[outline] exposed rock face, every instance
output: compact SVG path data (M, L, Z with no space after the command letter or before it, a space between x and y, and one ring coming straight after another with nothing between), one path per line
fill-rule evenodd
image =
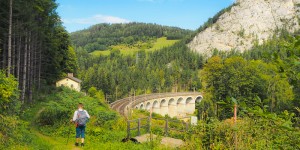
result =
M256 39L261 45L265 39L266 40L273 36L275 30L285 28L289 31L292 32L300 28L299 24L300 8L299 9L300 0L237 0L236 5L237 6L233 6L231 10L221 15L217 22L210 27L199 33L188 46L192 49L200 53L210 55L212 49L217 49L223 51L227 51L233 49L243 51L251 48L253 44Z

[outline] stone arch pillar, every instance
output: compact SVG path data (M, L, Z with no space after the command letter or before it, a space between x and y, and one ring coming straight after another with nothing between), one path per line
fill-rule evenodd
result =
M168 115L171 117L176 117L177 115L177 106L176 102L172 97L168 102Z
M203 96L200 95L196 97L195 101L196 103L200 103L202 101L203 97Z
M160 106L158 102L158 101L155 100L153 103L153 107L152 105L153 111L155 113L160 114Z
M188 97L186 100L185 112L188 114L193 114L195 110L195 99L191 98L193 97Z
M140 106L140 110L144 110L144 105L143 102Z
M162 99L160 103L160 115L164 116L168 114L168 104L166 100L164 99Z
M185 101L182 97L178 99L176 105L177 103L177 117L183 117L186 115L186 111L185 113L186 109L185 111L186 102Z
M151 107L151 103L149 102L147 102L146 105L145 110L150 111Z

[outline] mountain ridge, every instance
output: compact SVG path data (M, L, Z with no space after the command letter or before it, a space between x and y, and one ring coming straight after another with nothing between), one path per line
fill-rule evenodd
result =
M132 45L136 44L140 42L147 43L151 44L151 41L155 40L162 37L167 37L168 40L177 40L182 39L186 36L192 33L192 31L175 27L164 26L155 24L146 23L142 23L132 22L133 23L119 24L97 24L87 29L74 32L70 34L72 43L77 47L81 47L85 48L88 52L92 52L96 50L106 50L113 46L123 44L128 45Z

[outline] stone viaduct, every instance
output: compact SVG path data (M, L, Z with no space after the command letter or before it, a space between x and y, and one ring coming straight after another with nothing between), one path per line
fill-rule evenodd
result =
M195 104L196 102L200 102L203 98L202 94L198 92L181 92L177 93L159 93L144 95L137 96L133 97L129 97L116 101L115 102L111 104L111 108L119 112L123 115L127 115L128 110L137 109L151 111L151 110L155 113L162 115L168 115L171 117L184 117L188 115L189 114L193 114L195 110Z

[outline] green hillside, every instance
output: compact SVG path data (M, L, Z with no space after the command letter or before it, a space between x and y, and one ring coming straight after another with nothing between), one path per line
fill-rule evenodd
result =
M161 136L165 136L164 128L169 126L175 129L183 129L187 126L171 124L171 120L180 121L176 117L172 118L168 115L162 116L153 112L150 124L150 132L159 136L144 143L139 143L123 140L127 134L127 120L150 116L150 112L143 110L126 111L130 114L125 117L110 108L108 103L130 96L139 103L135 96L154 93L183 92L198 91L203 95L203 99L195 104L195 111L191 115L199 117L197 125L191 125L187 132L169 132L168 137L184 140L184 145L175 149L190 150L224 150L250 150L254 149L263 150L300 150L300 35L298 31L292 34L284 30L278 30L275 35L260 45L254 41L252 48L243 52L235 51L220 51L215 49L210 57L191 51L187 45L193 34L211 26L218 19L221 14L231 9L224 9L195 32L172 27L141 23L117 24L100 24L93 26L88 29L70 33L65 30L56 11L58 4L53 0L27 0L19 1L7 0L0 2L0 70L0 150L79 150L83 149L92 150L168 150L173 148L163 146L160 142ZM91 116L86 129L86 139L84 147L75 147L75 126L69 122L77 107L78 103L82 103ZM65 87L55 87L55 82L66 76L66 73L72 73L81 80L81 93ZM187 100L181 104L181 97L174 97L175 103L179 111L191 108ZM162 103L157 106L152 102L152 110L165 107ZM135 128L139 122L128 124L130 128ZM163 123L162 119L170 119L170 122ZM132 131L132 137L136 136L138 132ZM147 132L141 130L141 135ZM175 107L168 107L171 111Z
M121 142L126 136L126 122L123 117L122 117L112 110L110 109L108 105L104 103L104 97L99 96L96 91L96 96L86 96L82 93L79 93L66 88L50 89L48 92L43 94L42 93L34 100L40 100L35 105L25 108L24 110L18 118L10 116L7 116L0 114L0 139L0 149L31 150L41 149L46 150L60 150L64 149L69 150L92 149L99 150L122 149L127 149L129 148L137 150L142 149L163 149L163 147L159 145L154 146L148 143L142 144L137 144L130 142L125 143ZM69 122L69 121L77 107L78 102L84 103L86 109L92 117L87 124L86 136L86 144L84 148L76 147L74 146L75 138L75 125Z
M176 27L160 26L162 25L139 23L129 23L127 24L101 24L95 25L87 29L75 32L70 34L72 43L77 47L81 47L85 49L89 52L94 52L92 51L98 50L102 51L112 49L116 46L128 47L130 50L132 46L132 50L139 49L147 49L151 48L155 49L158 47L153 47L155 42L159 38L165 37L169 40L179 40L192 33L193 31L181 29Z
M131 55L138 52L140 50L144 50L147 52L153 51L157 50L174 45L175 43L179 41L180 40L169 40L165 37L162 37L151 41L150 44L148 43L139 42L133 45L127 46L129 45L124 44L116 45L111 46L109 50L101 50L103 51L97 50L92 52L91 54L96 56L103 55L109 55L112 50L120 50L121 54L128 55L130 54Z

